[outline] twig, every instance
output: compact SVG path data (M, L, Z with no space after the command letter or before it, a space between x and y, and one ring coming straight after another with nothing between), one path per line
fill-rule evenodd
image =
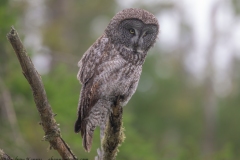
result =
M21 41L16 30L12 27L10 31L7 35L7 37L11 44L17 56L21 66L23 74L29 83L31 87L32 90L35 103L40 115L41 121L42 126L45 133L44 140L50 141L49 142L51 146L51 147L58 151L58 152L64 160L65 159L77 159L68 146L61 137L60 132L50 105L47 98L43 83L40 76L36 70Z
M0 149L0 160L13 160L10 156L3 152L4 151Z

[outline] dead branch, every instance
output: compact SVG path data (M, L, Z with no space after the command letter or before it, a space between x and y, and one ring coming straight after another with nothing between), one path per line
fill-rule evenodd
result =
M30 85L32 90L35 103L40 115L41 121L42 126L45 133L44 140L49 141L51 147L58 151L58 152L64 160L65 159L77 159L70 149L70 148L61 137L60 132L50 105L47 98L43 83L40 76L34 66L30 58L27 54L26 50L23 45L20 39L16 30L12 27L10 31L7 35L7 37L11 44L17 56L19 61L22 68L23 75L24 75Z
M122 123L122 114L123 110L122 106L119 105L119 99L118 102L115 106L112 107L113 111L110 116L109 119L106 129L105 134L103 141L103 148L104 154L103 158L104 160L108 160L111 159L111 160L115 159L118 152L118 148L124 140L125 137L123 132Z

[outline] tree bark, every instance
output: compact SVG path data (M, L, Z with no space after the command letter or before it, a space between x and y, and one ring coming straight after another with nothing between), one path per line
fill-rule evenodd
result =
M125 137L123 132L124 130L122 126L122 114L123 110L122 106L119 105L119 102L118 104L112 107L113 108L113 112L111 114L109 118L108 124L107 124L105 133L103 141L103 145L102 145L104 153L103 160L110 160L116 159L117 154L118 152L118 148L124 140Z

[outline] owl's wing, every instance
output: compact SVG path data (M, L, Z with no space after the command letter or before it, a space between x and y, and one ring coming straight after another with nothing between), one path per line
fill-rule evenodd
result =
M80 98L78 108L78 118L75 124L75 132L79 132L81 129L81 134L83 135L84 134L85 124L84 119L88 117L91 110L91 109L97 101L98 99L98 95L97 93L99 85L98 82L94 82L94 80L96 76L97 68L101 62L101 59L103 55L106 51L105 50L106 42L107 44L108 40L109 39L100 37L84 54L82 58L79 62L78 65L80 68L77 77L82 84L82 86Z
M108 41L108 38L106 38L100 37L84 54L82 58L78 63L79 69L79 71L77 75L78 80L83 84L85 84L94 74L96 66L98 66L99 63L101 58L105 51L104 51Z
M92 53L90 52L91 48L91 46L84 54L82 58L78 63L79 71L77 75L77 79L83 84L87 82L92 76L94 72L95 65L90 62L89 61L90 58L93 58L94 54L94 52Z

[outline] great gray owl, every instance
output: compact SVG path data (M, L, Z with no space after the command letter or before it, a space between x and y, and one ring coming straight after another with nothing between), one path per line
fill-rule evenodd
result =
M118 97L120 97L120 105L125 106L128 102L136 90L142 70L142 66L145 60L148 51L155 43L159 30L159 25L155 16L147 11L140 9L131 8L123 10L115 15L110 22L101 37L87 50L78 64L80 68L77 77L81 81L82 85L78 107L78 118L75 124L75 131L76 133L80 132L83 139L83 145L86 151L90 151L92 143L93 132L97 126L100 126L100 135L102 140L104 135L104 131L106 123L111 112L111 105L115 103Z

